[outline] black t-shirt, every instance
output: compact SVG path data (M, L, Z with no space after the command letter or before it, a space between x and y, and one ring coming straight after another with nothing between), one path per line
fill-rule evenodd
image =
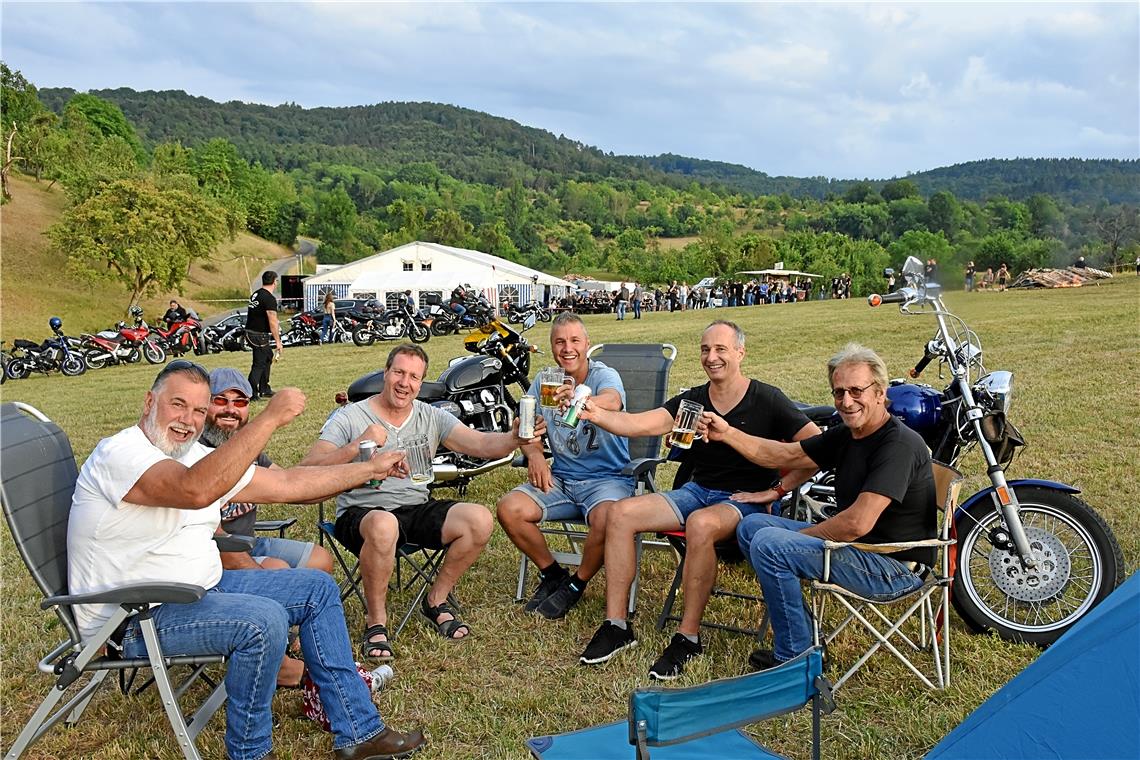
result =
M250 298L248 306L246 330L267 333L271 332L267 313L277 311L277 300L271 292L263 287L254 292Z
M866 438L854 439L846 425L837 425L819 435L800 442L804 451L821 469L834 469L837 505L841 511L851 506L862 492L870 492L890 498L890 504L880 515L874 527L858 540L867 543L889 543L929 539L937 536L936 496L930 454L921 437L893 416L880 429ZM932 565L937 557L934 549L919 548L890 554L899 561L914 561Z
M733 427L751 435L771 439L789 441L810 421L778 388L752 379L744 396L735 408L726 412L714 407L709 396L709 382L667 400L663 406L675 418L682 400L692 401L720 415ZM778 475L776 471L754 464L730 446L722 442L712 442L703 439L695 441L685 457L693 462L692 480L706 488L731 491L753 491L766 489Z
M230 535L255 536L254 526L256 519L257 504L248 502L229 502L221 508L221 529ZM269 468L273 463L263 451L254 462L255 466ZM206 439L200 439L201 443L207 447L214 448Z

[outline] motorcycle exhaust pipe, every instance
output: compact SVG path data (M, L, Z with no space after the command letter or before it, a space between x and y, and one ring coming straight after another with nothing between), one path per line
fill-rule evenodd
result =
M433 465L434 483L439 484L456 480L462 477L468 478L483 474L497 468L510 463L514 457L513 453L503 458L489 461L479 466L466 469L460 469L456 465L447 463Z

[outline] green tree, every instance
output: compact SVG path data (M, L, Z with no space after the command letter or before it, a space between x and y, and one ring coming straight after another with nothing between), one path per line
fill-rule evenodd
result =
M334 263L342 263L350 260L354 250L353 235L357 220L357 211L351 199L343 187L338 187L330 192L319 193L315 213L308 226L309 234L319 239L321 243L319 254L321 260Z
M960 226L960 208L957 200L953 194L947 191L938 191L931 195L927 204L929 216L929 229L934 232L941 232L947 240L954 241Z
M125 179L112 182L101 191L68 210L47 232L54 246L67 255L69 268L78 275L90 279L114 279L120 281L130 294L130 305L136 304L141 296L159 290L180 292L191 262L208 256L227 232L223 210L207 198L182 190L163 190L146 180Z
M0 123L2 123L2 132L5 140L14 124L22 132L34 117L45 110L38 97L37 88L25 79L20 71L11 69L0 60Z
M146 153L134 128L117 105L91 94L80 93L73 96L68 102L64 110L64 120L74 119L81 115L83 124L95 134L104 138L117 137L129 145L138 163L146 161Z
M915 182L909 179L898 179L886 182L881 191L882 198L889 203L890 202L908 198L921 198L921 194L918 187Z

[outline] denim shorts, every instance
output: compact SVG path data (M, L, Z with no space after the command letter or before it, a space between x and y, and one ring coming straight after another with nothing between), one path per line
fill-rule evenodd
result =
M305 567L310 558L314 545L313 543L273 537L258 537L249 555L260 564L261 559L271 557L284 561L292 568Z
M587 480L564 480L552 475L553 484L549 493L544 493L538 488L528 483L519 486L512 490L526 494L542 508L542 520L547 521L586 521L591 510L599 504L608 501L615 501L633 496L634 479L624 477L603 477Z
M683 527L688 516L699 509L716 504L726 504L734 509L741 519L754 513L767 511L767 505L733 501L729 498L733 492L723 490L706 488L690 480L680 488L660 494L669 504L678 520Z

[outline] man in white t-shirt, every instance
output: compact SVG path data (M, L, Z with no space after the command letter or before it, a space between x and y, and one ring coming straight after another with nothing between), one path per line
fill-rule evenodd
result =
M361 642L361 656L382 661L394 658L386 626L386 598L397 546L408 541L427 548L450 547L436 579L423 598L421 612L443 637L457 642L470 634L470 627L458 618L446 599L463 573L474 563L489 540L494 525L489 510L482 505L432 497L426 484L414 484L409 477L388 478L377 487L358 487L341 494L337 500L336 539L359 557L366 602L366 626ZM326 422L319 437L301 463L312 467L353 461L362 440L373 440L381 453L399 448L399 440L426 435L430 457L441 444L454 451L489 459L504 457L524 443L538 443L547 426L538 416L534 439L519 439L517 418L512 432L487 433L467 427L447 411L416 400L429 363L425 351L415 344L400 344L387 355L382 392L338 410Z
M212 538L220 522L220 506L228 501L273 502L312 500L368 481L406 472L401 453L388 453L366 462L323 468L265 469L252 466L274 431L290 423L304 408L304 395L295 388L276 393L264 411L213 452L198 443L210 397L207 371L195 363L178 359L162 369L146 397L139 423L101 441L82 467L76 484L68 531L69 590L76 595L141 581L193 583L209 590L198 603L160 605L151 612L166 655L224 654L228 657L226 751L232 760L257 760L271 756L275 675L285 650L289 626L299 626L302 650L332 726L336 759L403 757L423 744L422 732L402 733L385 726L355 669L337 585L327 573L309 569L225 571ZM75 610L82 637L91 637L111 618L109 605L84 605ZM136 620L114 635L127 658L144 657L147 649Z

